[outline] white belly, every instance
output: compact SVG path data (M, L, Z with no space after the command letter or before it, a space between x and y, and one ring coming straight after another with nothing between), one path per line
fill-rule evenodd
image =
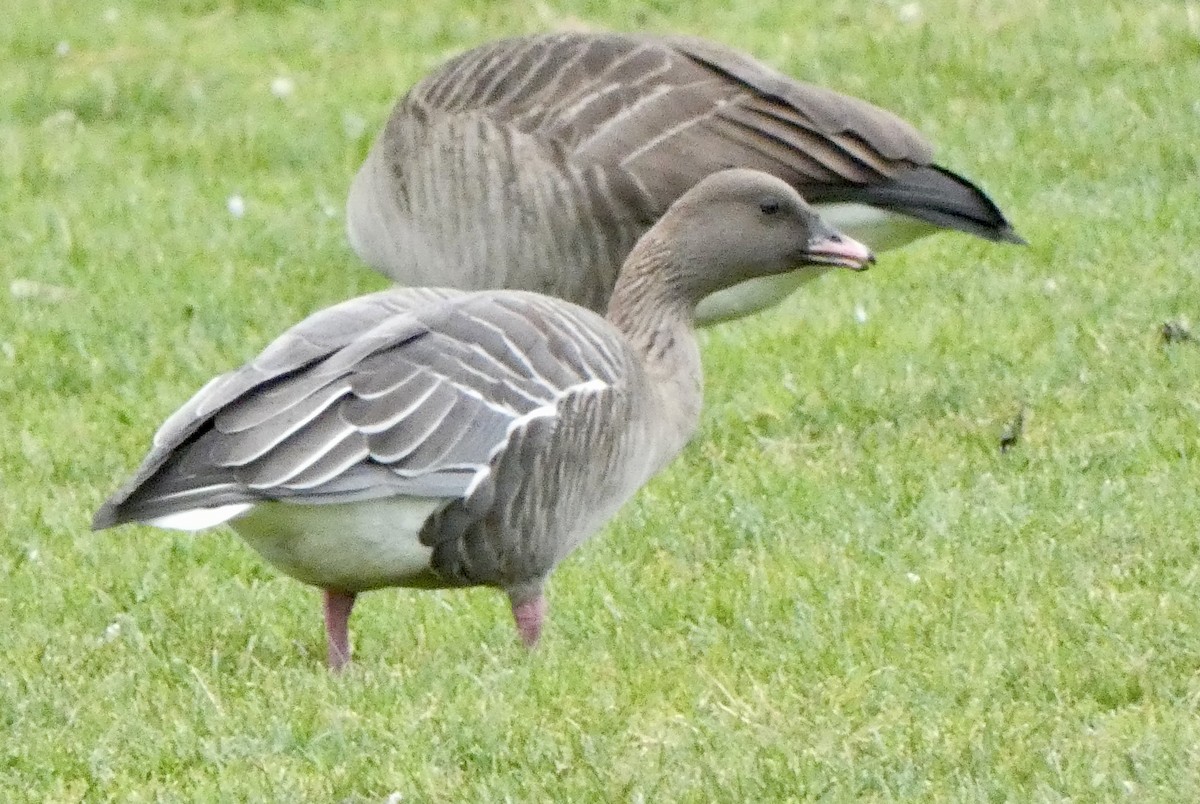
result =
M924 221L864 204L846 203L824 203L814 205L824 220L836 229L866 245L876 253L901 247L919 238L939 231L939 227Z
M445 499L393 497L345 504L305 505L276 502L261 503L229 523L247 542L269 562L292 577L319 587L355 592L388 586L427 586L438 585L430 569L431 549L420 543L418 534L428 517L447 503Z

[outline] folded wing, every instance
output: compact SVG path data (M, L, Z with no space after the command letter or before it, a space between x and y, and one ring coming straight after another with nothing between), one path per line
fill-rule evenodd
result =
M98 511L93 527L156 519L182 512L272 499L318 504L392 496L467 498L487 507L492 467L512 437L534 418L556 416L559 402L584 388L590 391L616 381L621 356L593 332L599 318L559 303L525 294L481 295L399 290L368 296L321 312L286 333L249 364L212 382L162 426L153 449L133 479Z
M972 183L932 163L932 147L914 128L900 118L870 103L793 79L722 45L695 38L566 33L498 41L462 55L414 87L398 113L483 113L542 142L579 171L600 169L620 201L651 220L704 176L731 166L764 170L787 180L812 203L842 201L873 204L938 225L961 229L990 239L1019 240L996 205Z

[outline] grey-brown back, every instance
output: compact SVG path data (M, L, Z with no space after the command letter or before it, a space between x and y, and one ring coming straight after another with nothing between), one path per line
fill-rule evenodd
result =
M704 40L619 34L563 33L497 41L463 54L417 84L397 105L357 176L348 201L347 221L353 247L365 261L405 285L444 284L471 289L510 287L541 291L603 311L621 262L638 238L679 196L706 175L731 166L755 168L783 178L812 203L863 203L928 225L924 231L947 226L999 241L1018 239L997 207L971 183L931 163L931 146L901 118L865 102L793 80L733 50Z
M314 315L278 339L256 361L209 384L163 426L137 475L98 511L93 527L156 519L186 511L270 500L315 504L362 501L397 496L445 499L445 506L426 523L420 539L434 549L433 565L445 585L488 584L506 587L540 577L613 514L618 506L681 448L695 421L678 428L678 438L649 437L673 413L663 410L637 358L602 318L571 304L528 293L473 294L397 289L354 300Z

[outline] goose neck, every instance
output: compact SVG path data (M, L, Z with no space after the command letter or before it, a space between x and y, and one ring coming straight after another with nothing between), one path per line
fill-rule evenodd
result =
M643 238L627 258L619 274L608 306L607 319L620 330L635 347L642 351L652 348L656 341L661 348L661 333L665 331L690 331L693 323L694 304L690 303L682 289L675 254L669 246L655 239Z
M651 385L658 441L669 446L663 454L674 456L690 437L698 423L703 393L702 366L694 329L694 301L690 300L683 288L682 276L672 250L661 241L643 239L625 262L610 300L607 319L619 329L640 360Z

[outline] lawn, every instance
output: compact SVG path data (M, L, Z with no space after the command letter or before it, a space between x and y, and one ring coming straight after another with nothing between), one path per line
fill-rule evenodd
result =
M526 801L983 800L1191 800L1200 784L1200 341L1162 338L1164 322L1200 329L1200 3L1171 1L946 0L776 3L426 0L420 3L12 0L0 29L0 323L0 800ZM503 596L491 590L445 593L386 591L365 596L352 622L357 665L340 679L325 673L318 593L268 568L226 528L197 536L135 527L92 535L90 514L139 461L156 426L210 376L239 364L309 311L386 284L357 263L344 240L342 203L349 180L396 96L444 57L494 36L570 25L687 32L727 41L797 76L870 99L910 119L937 144L940 161L983 184L1031 244L1017 249L945 233L886 256L867 274L834 273L771 313L706 332L707 405L701 432L682 457L552 577L548 635L533 655L519 648Z

